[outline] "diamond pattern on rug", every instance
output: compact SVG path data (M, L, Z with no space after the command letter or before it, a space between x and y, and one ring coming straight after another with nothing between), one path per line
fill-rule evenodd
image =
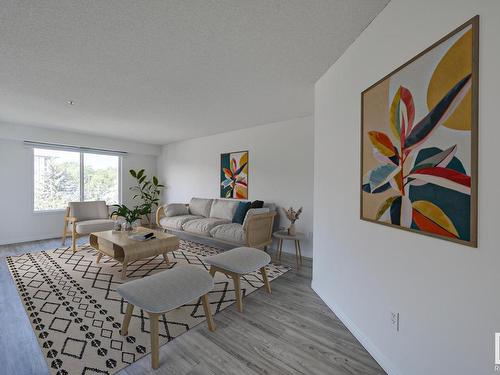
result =
M30 253L15 257L7 257L7 263L19 294L52 374L113 374L139 359L150 352L149 316L137 307L134 311L127 336L121 336L119 332L127 304L115 291L117 286L124 282L143 277L183 264L193 264L208 270L209 266L204 263L204 258L219 253L219 249L189 241L181 240L179 250L169 253L170 265L166 265L162 256L152 257L131 263L127 268L127 279L121 280L121 263L104 256L99 264L95 263L96 251L88 245L81 246L75 254L68 247L46 252ZM166 343L206 320L200 298L179 308L162 315L160 319L160 346ZM214 314L226 308L235 302L235 297L233 281L222 273L216 273L214 290L209 293L209 300ZM259 272L255 272L241 277L241 287L244 297L264 285ZM289 270L286 266L270 264L267 268L269 280L273 280Z

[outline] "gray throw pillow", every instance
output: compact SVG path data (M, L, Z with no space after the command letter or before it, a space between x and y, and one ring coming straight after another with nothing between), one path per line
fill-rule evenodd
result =
M196 215L205 217L209 217L212 203L213 199L196 198L192 198L189 205L189 211L192 215Z
M188 215L189 213L188 207L184 204L180 203L171 203L173 204L169 204L164 207L165 215L167 217L179 216L184 215Z

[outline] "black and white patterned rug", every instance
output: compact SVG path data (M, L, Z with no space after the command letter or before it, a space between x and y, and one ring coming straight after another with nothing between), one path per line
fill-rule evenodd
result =
M220 252L215 248L181 239L179 250L169 254L170 266L165 265L162 255L137 261L127 266L127 279L120 280L121 264L105 256L99 264L95 263L96 251L87 245L79 247L78 252L74 253L68 248L26 254L14 257L7 257L8 266L49 368L53 374L112 374L122 369L150 352L149 322L148 315L136 308L126 337L121 336L119 332L127 304L115 291L116 287L123 282L147 276L178 265L189 263L208 269L204 262L205 257ZM166 343L206 320L200 299L163 315L160 319L160 346ZM213 315L235 302L234 286L231 279L222 274L216 273L214 290L208 293ZM255 272L242 277L241 287L245 296L264 285L259 272ZM290 270L286 266L270 264L267 268L270 281Z

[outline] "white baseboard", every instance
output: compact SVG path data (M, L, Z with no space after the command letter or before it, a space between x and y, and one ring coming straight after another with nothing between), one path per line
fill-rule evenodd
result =
M6 239L0 239L0 245L4 245L20 243L47 239L59 238L61 237L61 233L51 233L53 234L31 235L23 236L10 238Z
M389 375L396 375L401 374L392 363L373 343L357 326L342 310L339 306L334 303L327 301L324 294L322 293L321 288L318 287L313 280L311 284L312 288L325 303L329 307L348 329L379 364Z

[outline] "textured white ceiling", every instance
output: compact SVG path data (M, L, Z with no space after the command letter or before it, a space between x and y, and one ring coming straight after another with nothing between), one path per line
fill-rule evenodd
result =
M180 0L176 1L80 0L0 0L0 121L27 124L118 137L159 144L308 115L313 112L313 84L345 50L386 4L389 0ZM75 100L75 106L66 105L67 100Z

